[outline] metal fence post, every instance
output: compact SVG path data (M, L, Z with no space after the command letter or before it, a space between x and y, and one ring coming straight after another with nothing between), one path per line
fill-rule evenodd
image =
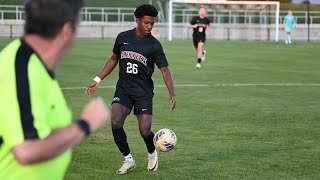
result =
M12 28L13 25L11 23L10 28L10 39L14 38L13 37Z
M104 38L104 25L102 25L101 28L101 36L103 40Z

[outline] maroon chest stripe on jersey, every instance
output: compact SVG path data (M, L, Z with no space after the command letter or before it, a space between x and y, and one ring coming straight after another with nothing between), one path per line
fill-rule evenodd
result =
M129 59L135 60L139 62L140 62L146 66L147 66L147 58L144 56L138 53L131 51L122 51L121 54L121 59L126 59L124 58Z

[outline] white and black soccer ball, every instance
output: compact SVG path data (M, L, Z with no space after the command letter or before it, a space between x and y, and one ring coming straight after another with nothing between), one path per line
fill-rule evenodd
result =
M177 139L176 135L172 130L167 128L163 128L156 132L156 134L154 136L153 141L156 148L157 149L161 151L166 152L171 150L175 147L177 143Z

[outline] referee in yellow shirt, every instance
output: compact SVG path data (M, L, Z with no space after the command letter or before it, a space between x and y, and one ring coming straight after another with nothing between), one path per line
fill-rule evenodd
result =
M70 149L80 143L83 138L93 132L102 127L110 117L109 112L104 103L101 99L94 99L85 106L81 116L77 121L72 122L72 117L57 81L54 75L54 71L62 57L71 47L76 32L76 28L79 22L79 13L83 4L83 0L26 0L25 5L26 19L24 36L20 39L15 40L5 47L0 54L0 180L20 179L29 180L42 180L47 179L58 180L63 178L71 159L71 153Z

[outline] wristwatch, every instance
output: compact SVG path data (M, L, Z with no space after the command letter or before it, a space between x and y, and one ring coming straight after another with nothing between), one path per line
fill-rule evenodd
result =
M76 122L77 124L80 128L85 134L86 136L90 135L91 131L90 133L90 126L88 122L80 118L80 120L79 118Z

